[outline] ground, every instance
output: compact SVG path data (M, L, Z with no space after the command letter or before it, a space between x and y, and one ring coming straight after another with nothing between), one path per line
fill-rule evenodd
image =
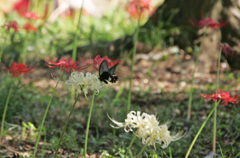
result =
M139 110L155 114L163 122L172 119L170 128L173 131L185 130L188 134L178 142L172 143L171 147L173 156L179 155L183 156L186 151L180 148L180 143L186 150L191 141L202 123L214 105L201 99L200 93L205 93L210 94L214 92L216 77L216 68L213 66L210 74L196 72L194 83L194 90L192 118L186 121L188 96L188 91L194 65L194 59L176 46L161 50L153 50L150 52L137 54L134 70L132 105L132 110ZM6 156L13 156L13 154L18 154L22 156L30 155L34 148L34 133L36 136L37 131L27 128L23 129L20 122L32 122L36 128L40 123L40 119L43 114L45 105L48 99L44 94L50 95L51 89L55 86L56 82L51 76L57 77L58 71L44 67L36 67L32 73L23 79L24 85L29 85L35 88L34 90L26 89L29 91L15 99L25 104L23 99L30 99L40 97L36 102L30 100L30 105L23 105L17 113L11 118L7 120L6 127L7 131L1 146L0 154ZM93 116L89 135L89 153L91 153L91 157L99 157L102 150L106 150L110 153L116 153L118 148L132 139L130 134L124 135L124 130L113 130L113 134L108 122L104 121L107 117L107 113L115 119L123 121L123 117L126 106L127 90L129 82L130 70L129 59L122 58L116 73L120 77L119 81L97 97L97 104L94 110L95 116ZM53 104L65 104L63 105L53 105L48 114L46 125L47 133L41 138L40 147L45 146L44 151L45 157L49 157L54 152L53 148L58 136L69 111L68 100L63 97L69 94L69 90L64 84L60 84L57 89L58 93ZM239 115L237 105L220 105L218 112L218 150L227 146L229 148L223 152L228 156L233 155L237 152L239 136L237 127ZM66 135L66 141L62 146L60 152L62 156L71 157L76 156L83 144L84 132L90 100L86 100L82 96L71 119L68 131ZM221 65L220 81L219 84L221 89L223 88L229 90L233 96L239 94L239 72L231 72L226 62L222 60ZM212 121L209 121L194 148L192 152L200 157L209 154L211 150L211 134L207 131L211 130ZM162 157L168 157L169 151L158 148L161 154L167 154ZM181 53L174 53L170 50L176 50ZM111 139L112 133L116 139ZM94 71L91 67L88 71ZM110 95L109 91L113 92ZM123 109L122 111L117 108Z

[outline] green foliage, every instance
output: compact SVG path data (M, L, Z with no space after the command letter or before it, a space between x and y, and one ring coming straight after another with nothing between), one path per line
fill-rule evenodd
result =
M27 123L27 124L24 122L22 122L22 133L21 135L23 140L27 138L31 140L35 140L37 136L36 127L30 122Z
M157 150L154 152L152 146L146 149L145 154L151 154L152 157L169 157L184 156L190 143L203 121L202 117L207 115L212 106L201 99L200 92L205 93L196 89L193 98L193 112L192 119L188 122L185 121L186 111L186 104L187 100L175 100L177 93L169 93L163 92L155 96L151 94L151 89L145 91L141 91L133 94L133 98L142 98L142 102L138 102L138 99L134 99L132 109L152 113L154 110L157 117L163 123L170 119L174 116L170 129L172 131L177 131L189 128L186 136L180 140L171 144L171 150L167 149L162 149L157 144ZM126 118L125 114L126 98L126 89L121 88L116 93L112 88L108 88L96 97L90 129L89 142L89 153L100 153L114 157L118 157L124 154L133 136L131 133L125 133L123 129L113 129L109 126L110 122L107 116L107 113L116 120L122 122ZM49 98L47 91L40 91L33 85L26 85L20 84L20 88L15 92L10 102L10 109L7 114L8 122L16 124L20 124L19 119L30 123L23 123L23 130L18 132L30 133L31 129L36 136L36 127L39 127L41 118L43 114ZM240 118L238 106L226 107L221 104L219 107L219 113L217 139L222 149L218 148L218 154L222 153L226 157L235 155L239 155L238 148L240 147L237 140L230 144L224 140L234 140L240 132L238 128L240 124L239 120ZM66 118L66 111L69 111L69 98L62 99L62 95L57 95L53 100L53 104L50 109L46 124L46 141L52 145L44 145L46 150L54 150L58 141L62 125ZM64 137L64 142L61 147L66 150L70 150L74 153L79 153L83 143L88 110L90 102L88 101L82 106L77 106ZM210 140L211 122L209 122L200 136L195 147L191 154L206 155L209 153L202 153L199 151L209 151L211 144ZM1 87L2 89L0 98L5 98L7 91L6 89L10 83L11 78L7 77L2 79L2 83L7 83ZM135 156L142 147L141 141L137 139L133 145L131 152ZM84 96L80 100L85 101ZM8 130L6 134L12 134ZM10 128L8 125L6 130ZM152 100L152 103L148 102Z
M172 11L171 14L172 15L167 18L169 19L165 19L162 17L162 13L166 10L165 9L163 6L162 8L158 9L156 13L153 15L151 19L149 19L148 23L141 28L139 34L139 40L144 43L147 47L152 48L157 46L159 48L165 47L170 45L174 45L174 37L180 34L180 32L179 28L172 23L172 20L174 16L175 16L177 12L176 11Z
M178 98L179 93L175 92L166 92L165 89L161 89L161 94L152 94L153 86L146 90L139 87L139 92L133 92L131 110L146 112L156 115L162 124L172 119L170 130L174 133L181 130L188 131L188 134L180 140L170 144L169 148L163 149L157 143L157 148L156 152L152 147L147 147L143 154L145 157L149 156L153 158L164 157L184 157L186 151L199 128L213 106L212 104L202 100L199 93L214 91L215 84L206 84L203 90L194 88L192 118L193 119L186 121L187 90L183 92L181 99ZM35 23L40 27L37 31L29 34L22 29L16 34L12 29L8 32L1 27L0 49L3 53L2 62L4 69L0 69L0 118L2 118L3 109L13 78L6 71L14 60L20 62L23 50L23 45L27 43L26 49L27 53L27 62L37 67L40 59L49 58L64 55L73 49L73 41L75 33L73 26L77 22L70 18L60 18L52 23ZM107 157L125 157L128 146L132 139L133 134L127 133L122 129L114 129L110 127L111 122L106 114L118 121L122 122L126 119L127 91L123 86L118 86L117 91L113 88L109 87L99 93L95 102L90 127L88 143L88 152L91 154L101 155ZM14 91L9 103L9 107L6 118L6 127L4 132L4 136L11 136L12 140L8 141L17 146L26 141L31 143L35 141L43 114L50 98L49 95L52 91L50 88L42 90L32 81L28 84L20 82L14 85ZM79 28L81 33L78 42L78 47L83 46L97 44L108 41L112 41L123 36L133 34L136 27L135 22L125 13L123 5L115 8L115 12L110 12L101 18L96 18L88 16L84 16L82 21L84 24ZM72 103L68 88L62 83L62 88L57 91L48 113L41 141L43 141L39 148L42 150L41 157L51 157L53 152L47 152L56 149L60 134ZM240 143L239 145L240 122L239 105L225 106L219 105L217 139L220 145L216 152L223 157L240 157ZM162 18L162 13L166 10L163 8L157 12L159 16L140 28L139 37L140 41L149 48L159 47L160 48L170 46L175 44L175 40L179 35L188 36L172 23L173 18L177 12L176 10L171 11L171 15L166 19ZM76 107L70 120L61 148L69 154L65 157L76 157L83 154L84 138L90 102L91 98L80 97L79 102ZM209 121L199 138L196 145L193 149L191 156L198 155L200 158L206 156L211 150L211 138L212 122ZM136 139L127 157L135 157L143 146L141 140ZM1 23L16 19L21 27L26 21L26 19L21 18L16 14L12 14L5 19L1 19ZM235 78L240 84L240 78L232 73L225 73L221 82L229 82ZM192 46L187 48L188 53L195 53L199 51L199 46ZM230 90L234 90L235 86L229 83L227 87L220 87ZM152 76L153 70L147 70L147 75ZM171 55L165 55L162 60L168 60ZM39 80L47 77L43 74ZM35 78L31 73L29 79ZM126 59L125 63L129 64L131 62ZM52 70L48 70L49 75Z

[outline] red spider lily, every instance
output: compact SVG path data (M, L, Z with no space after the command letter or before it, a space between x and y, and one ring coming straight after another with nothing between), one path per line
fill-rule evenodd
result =
M99 70L99 67L103 60L107 60L109 68L110 68L116 64L120 63L119 62L119 60L117 60L113 62L107 57L109 56L105 56L101 58L100 55L97 55L92 62L87 62L80 58L81 61L88 65L93 65L93 67L97 70Z
M32 70L34 68L27 68L26 64L18 63L13 62L9 70L10 73L15 77L17 77L23 73L26 73Z
M38 18L39 17L35 14L37 13L31 12L25 12L22 16L28 19L37 20Z
M192 25L197 27L202 28L205 26L212 28L214 30L215 30L219 28L223 27L228 23L226 22L218 23L213 20L214 19L207 17L209 18L203 18L199 21L193 20L189 21L193 24Z
M23 27L27 32L32 32L30 31L34 32L38 29L35 27L30 23L26 23Z
M225 56L228 60L232 60L233 57L235 53L233 49L229 44L226 43L221 45L222 47L222 51L224 52Z
M231 97L229 92L222 90L222 92L219 88L218 91L218 92L219 93L210 95L200 94L203 98L203 99L208 101L212 100L215 101L222 100L224 102L225 106L229 104L228 103L236 104L240 101L236 98L238 97L233 96L235 97Z
M127 8L126 8L130 15L135 18L140 18L142 14L148 10L149 10L149 8L151 0L132 0L127 6Z
M6 23L2 26L5 27L6 27L6 28L9 32L10 28L13 28L15 33L18 32L18 23L15 21L10 21Z
M29 1L30 0L21 0L17 2L13 5L13 9L19 13L20 15L24 15L27 11L28 13Z
M79 62L74 62L71 58L65 59L64 58L60 59L57 63L55 62L49 62L45 60L47 62L46 65L51 68L53 68L57 67L61 69L62 70L66 70L66 72L69 72L69 69L71 69L71 71L77 70L81 70L87 68L87 66L78 66L79 64Z

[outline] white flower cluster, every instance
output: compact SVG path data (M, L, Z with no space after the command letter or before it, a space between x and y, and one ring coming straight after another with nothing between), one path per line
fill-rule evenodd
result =
M88 72L87 72L85 76L82 72L72 72L70 77L69 78L65 83L69 86L74 86L78 94L84 93L85 97L88 93L88 90L92 90L93 92L95 89L96 95L100 92L98 91L104 87L104 84L99 80L97 76Z
M162 148L166 148L170 143L171 141L175 141L180 139L184 136L182 132L180 132L173 136L170 135L170 131L168 131L168 129L167 124L170 122L164 123L166 124L159 125L159 123L154 115L150 115L146 113L142 113L142 116L140 112L141 111L134 112L136 111L131 111L127 116L127 117L123 123L117 121L109 117L110 119L116 126L110 125L114 128L120 128L124 127L125 132L129 132L129 131L133 132L133 129L137 129L135 134L141 139L143 144L153 145L156 150L155 143L159 143L160 144Z

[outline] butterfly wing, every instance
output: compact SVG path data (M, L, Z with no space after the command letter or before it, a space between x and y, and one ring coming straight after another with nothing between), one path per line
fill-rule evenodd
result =
M116 64L110 68L109 71L110 74L113 75L115 74L116 66L119 64Z
M115 74L116 66L119 64L116 64L109 69L107 60L106 60L102 61L102 62L99 67L99 80L105 82L107 85L108 83L108 81L114 83L118 80L118 78Z
M109 71L108 64L107 60L103 60L99 67L99 76L101 76L104 72L108 72Z
M119 64L116 64L109 69L110 78L111 78L110 82L114 83L118 80L118 76L116 75L115 74L116 66Z

